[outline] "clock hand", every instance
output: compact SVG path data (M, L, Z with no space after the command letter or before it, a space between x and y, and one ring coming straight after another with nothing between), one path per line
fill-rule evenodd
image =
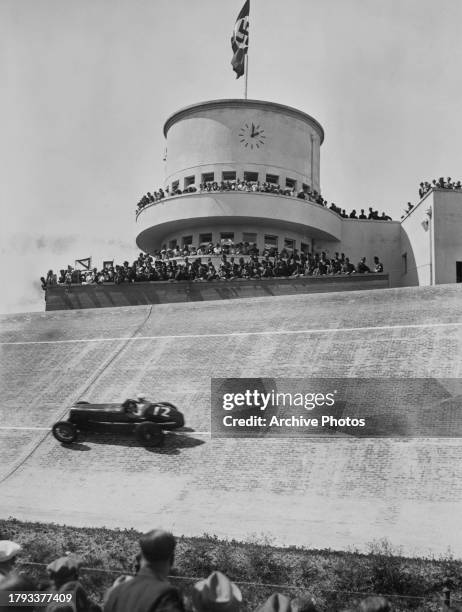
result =
M252 126L251 135L249 136L253 137L255 136L255 132L254 134L255 130L254 125L252 122Z

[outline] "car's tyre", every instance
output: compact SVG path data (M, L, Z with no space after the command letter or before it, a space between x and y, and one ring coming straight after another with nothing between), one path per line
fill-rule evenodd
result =
M78 401L74 404L77 405L87 405L90 403L86 401Z
M54 424L52 430L53 436L60 442L64 444L71 444L76 440L78 433L76 426L68 421L61 421Z
M155 424L150 422L144 422L137 426L136 431L137 439L146 447L158 447L163 446L164 442L164 434L161 428Z

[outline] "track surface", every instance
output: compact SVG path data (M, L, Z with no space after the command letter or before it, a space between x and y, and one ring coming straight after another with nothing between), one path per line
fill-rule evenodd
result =
M296 544L322 548L365 548L368 542L385 537L411 555L452 552L462 557L462 439L364 440L211 440L210 435L210 377L415 377L460 378L462 373L462 289L454 285L434 288L402 289L122 308L1 316L0 516L77 525L148 528L158 524L184 535L216 534L221 537L243 539L267 534L276 544ZM72 401L112 402L130 396L142 389L149 398L171 401L183 410L191 432L184 436L170 435L165 449L149 451L138 446L134 440L92 435L70 449L59 446L46 429L63 416Z

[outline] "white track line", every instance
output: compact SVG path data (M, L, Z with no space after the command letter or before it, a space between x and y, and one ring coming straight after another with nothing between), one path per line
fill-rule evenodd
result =
M149 336L122 337L102 338L92 338L61 340L49 340L0 342L0 345L24 345L47 344L65 344L99 342L129 341L176 339L224 338L255 336L272 336L285 335L339 333L377 331L405 329L417 329L436 328L457 327L462 326L462 322L412 324L400 325L371 326L343 328L304 329L298 330L279 330L255 332L242 332L199 334L167 335Z

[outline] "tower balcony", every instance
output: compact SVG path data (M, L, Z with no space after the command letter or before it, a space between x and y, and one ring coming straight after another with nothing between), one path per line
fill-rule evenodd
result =
M266 228L287 232L307 240L341 241L342 219L334 212L318 204L291 196L261 192L248 192L232 191L230 192L207 192L184 194L166 198L146 206L137 215L137 225L138 229L136 241L139 248L148 253L160 248L168 238L204 228L241 228L245 232L247 227L262 231Z

